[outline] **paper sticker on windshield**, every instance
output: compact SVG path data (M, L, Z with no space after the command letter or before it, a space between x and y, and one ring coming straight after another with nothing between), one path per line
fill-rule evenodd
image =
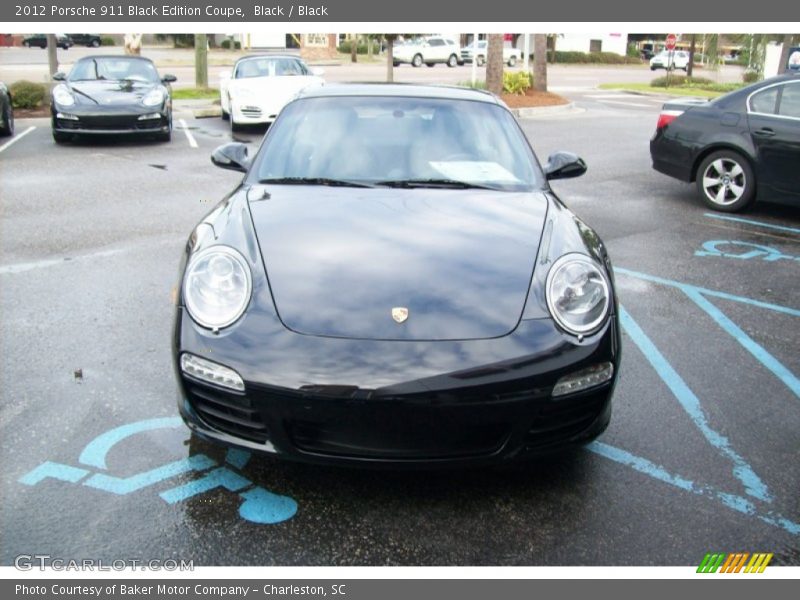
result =
M474 182L485 182L518 183L521 181L499 164L494 162L472 161L461 161L445 162L433 161L429 164L446 178L459 181Z

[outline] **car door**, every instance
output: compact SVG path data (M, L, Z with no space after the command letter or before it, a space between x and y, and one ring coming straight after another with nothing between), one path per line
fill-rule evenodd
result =
M781 195L796 197L800 197L800 80L777 83L755 92L748 100L748 122L757 157L756 173L759 184L768 186Z
M425 55L425 62L443 61L446 60L446 56L447 48L444 42L441 38L432 38L428 40L429 47Z

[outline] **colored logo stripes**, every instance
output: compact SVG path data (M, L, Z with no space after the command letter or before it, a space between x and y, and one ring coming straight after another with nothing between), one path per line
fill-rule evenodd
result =
M701 562L697 569L696 573L715 573L719 570L720 573L739 573L740 571L746 573L763 573L773 556L773 553L744 553L733 553L729 554L721 553L707 553Z

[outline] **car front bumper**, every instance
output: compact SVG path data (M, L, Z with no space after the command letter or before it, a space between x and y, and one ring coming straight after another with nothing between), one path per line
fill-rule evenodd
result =
M339 464L400 466L490 464L526 456L538 455L592 440L605 430L610 418L612 395L619 364L619 330L616 318L611 318L600 332L580 343L559 331L550 320L523 321L512 334L496 339L444 342L405 342L354 340L305 336L286 331L270 334L268 344L248 344L246 351L227 346L237 344L232 335L211 340L179 307L175 335L175 360L179 387L178 408L188 426L201 438L301 461ZM234 392L182 374L178 363L183 351L215 361L239 372L245 381L245 392ZM551 394L556 381L563 376L606 361L615 365L612 379L588 390L556 397Z
M119 110L92 111L73 107L61 107L55 106L52 113L52 127L55 132L67 134L116 135L127 134L149 134L168 133L171 127L169 111L157 106L153 108L143 107L138 107L128 110Z

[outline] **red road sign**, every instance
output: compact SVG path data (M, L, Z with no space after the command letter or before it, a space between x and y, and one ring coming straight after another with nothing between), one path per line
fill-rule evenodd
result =
M669 34L666 38L666 49L671 51L675 49L677 40L677 36L674 34Z

